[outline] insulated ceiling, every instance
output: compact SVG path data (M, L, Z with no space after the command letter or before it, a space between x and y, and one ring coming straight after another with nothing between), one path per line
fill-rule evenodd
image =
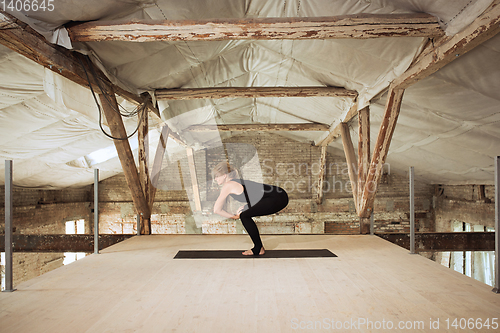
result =
M128 42L116 41L72 43L63 25L71 21L134 19L177 20L190 19L336 16L363 13L386 14L424 12L438 17L447 35L453 35L469 24L490 5L491 0L470 1L422 0L341 0L286 0L280 1L252 0L184 0L164 1L75 0L56 2L54 11L31 13L28 18L22 12L11 12L41 33L50 41L91 55L94 62L106 70L113 82L130 91L141 92L166 88L297 86L335 86L355 90L359 93L359 106L370 105L372 146L375 141L384 108L385 92L391 81L403 73L427 43L425 38L396 37L371 39L194 41L190 42ZM400 115L387 160L392 170L405 172L412 165L421 178L434 183L465 183L488 184L493 182L493 157L500 154L500 97L500 39L498 35L405 91ZM100 168L102 179L120 173L121 169L112 141L103 135L98 124L99 115L90 91L69 81L5 48L0 46L0 159L14 159L14 183L18 186L52 188L87 185L93 182L93 168ZM201 138L185 133L184 129L195 124L301 123L314 122L334 126L340 122L352 105L352 99L325 97L290 98L218 99L159 102L162 118L190 144L198 148L207 143ZM280 134L304 142L316 142L327 134L319 132L280 132ZM124 120L129 134L135 130L137 118ZM159 134L152 130L150 143L153 155ZM356 141L357 121L351 121L352 138ZM342 149L338 139L329 146ZM136 138L131 138L132 148L137 147ZM238 132L220 133L224 138ZM123 101L124 108L134 108ZM4 178L2 163L0 179Z

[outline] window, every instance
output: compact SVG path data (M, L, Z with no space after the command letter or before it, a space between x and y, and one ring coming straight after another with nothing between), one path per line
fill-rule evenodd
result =
M65 226L66 230L66 234L85 234L85 223L84 219L79 219L81 220L67 221ZM69 264L75 261L84 257L85 257L85 253L81 252L65 252L64 255L65 257L63 263L65 265Z
M441 264L452 268L456 271L466 275L491 286L494 284L494 251L456 251L452 252L443 253ZM494 228L487 227L480 225L473 225L463 222L455 221L452 226L454 232L495 232Z

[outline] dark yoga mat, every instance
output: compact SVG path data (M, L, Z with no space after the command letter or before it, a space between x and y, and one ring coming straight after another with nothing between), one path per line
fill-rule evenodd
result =
M307 258L330 257L337 257L336 255L327 249L307 249L303 250L297 249L291 249L287 250L266 250L265 254L260 256L248 256L242 255L243 250L180 250L173 259L237 259L260 258Z

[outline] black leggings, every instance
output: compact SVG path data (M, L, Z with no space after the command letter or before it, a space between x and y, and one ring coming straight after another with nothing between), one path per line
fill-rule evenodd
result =
M266 192L262 198L254 205L240 214L240 218L244 227L251 238L254 244L252 251L254 255L258 255L263 246L257 226L251 217L270 215L278 212L287 206L289 201L288 196L284 189L274 186L271 192Z

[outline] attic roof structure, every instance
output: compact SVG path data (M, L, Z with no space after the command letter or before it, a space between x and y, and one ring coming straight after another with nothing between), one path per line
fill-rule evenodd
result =
M491 183L495 150L498 145L498 44L496 15L497 5L495 1L306 1L144 1L128 2L110 1L68 1L55 4L53 10L23 13L15 10L9 13L30 26L12 28L12 16L2 16L2 45L14 29L34 29L45 37L48 43L88 55L115 85L133 95L143 93L156 94L162 119L179 135L188 126L205 124L212 119L219 125L304 123L326 125L333 131L342 122L348 123L352 132L357 133L356 112L369 105L371 113L371 142L376 141L391 83L397 84L412 70L419 74L406 88L387 160L393 168L405 170L408 163L415 166L417 174L434 183ZM2 46L1 53L2 78L1 114L2 120L1 156L16 159L16 184L25 187L59 188L93 183L88 165L77 162L96 151L112 146L112 142L101 134L97 125L98 111L89 90L60 76L66 69L45 63L45 68ZM275 87L335 87L356 92L358 96L306 97L257 96L246 98L230 94L224 98L173 99L162 94L170 90L231 87L246 88ZM292 131L279 133L303 142L321 143L330 131ZM92 167L99 167L105 177L121 172L117 157L108 160L91 162ZM427 72L420 67L447 55L436 52L454 52L455 47L458 51L445 61L448 65ZM474 26L481 35L471 51L466 53L473 31L465 31L481 14L483 19ZM135 129L137 119L125 119L128 134ZM184 139L191 145L204 143L186 135ZM178 117L194 110L197 119ZM341 148L341 140L331 140L330 147Z

